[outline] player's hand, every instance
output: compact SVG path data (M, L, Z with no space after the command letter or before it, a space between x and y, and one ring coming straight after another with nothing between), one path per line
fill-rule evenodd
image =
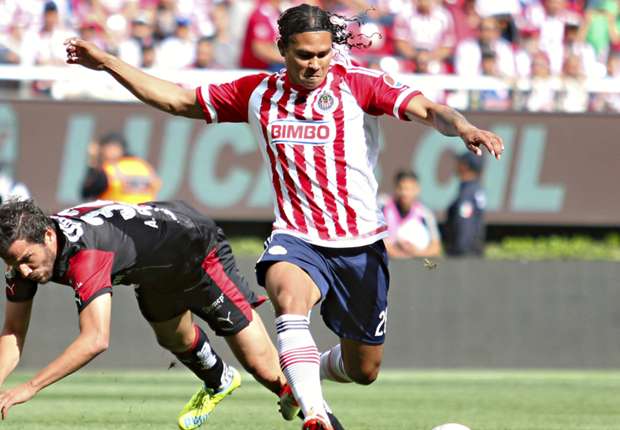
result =
M64 44L66 48L67 56L66 62L69 64L78 64L94 70L102 70L104 67L104 62L109 54L99 48L95 44L76 38L70 38L65 41Z
M483 147L487 149L495 158L499 160L504 149L504 145L501 137L489 131L479 129L473 126L468 130L460 135L465 144L467 149L479 156L481 156Z
M2 420L6 419L8 415L8 410L14 405L24 403L32 398L36 393L36 391L32 385L27 382L4 392L0 393L0 411Z

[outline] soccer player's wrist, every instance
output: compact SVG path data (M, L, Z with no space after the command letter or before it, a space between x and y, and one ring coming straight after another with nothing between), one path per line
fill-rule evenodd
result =
M119 62L120 64L121 60L112 54L106 53L101 61L100 70L102 70L110 73L115 72L118 70Z
M31 391L35 394L39 392L39 391L44 387L39 384L33 379L31 380L30 380L25 383Z

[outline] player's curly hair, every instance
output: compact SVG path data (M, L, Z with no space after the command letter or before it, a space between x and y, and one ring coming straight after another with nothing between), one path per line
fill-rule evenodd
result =
M362 23L362 16L346 17L333 13L324 10L319 7L306 4L302 4L298 6L290 8L283 12L278 19L279 41L285 49L289 44L291 37L295 34L306 32L319 31L329 31L332 35L332 43L339 45L345 45L349 48L365 48L371 45L371 41L361 39L350 30L350 24L357 24L359 27Z
M32 199L24 200L12 199L0 205L0 255L6 256L9 247L17 240L25 240L31 243L43 244L45 233L48 228L53 227L53 221L36 205Z

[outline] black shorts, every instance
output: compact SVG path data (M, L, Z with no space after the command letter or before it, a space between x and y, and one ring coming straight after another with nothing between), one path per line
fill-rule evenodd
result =
M218 240L216 245L202 261L203 276L199 283L191 286L179 285L172 291L163 292L145 285L139 286L135 291L141 313L149 322L163 322L178 316L188 310L207 322L212 330L219 336L228 336L236 334L247 326L252 320L251 308L261 304L267 299L263 296L258 296L250 289L247 282L238 271L231 249L220 229L218 229Z

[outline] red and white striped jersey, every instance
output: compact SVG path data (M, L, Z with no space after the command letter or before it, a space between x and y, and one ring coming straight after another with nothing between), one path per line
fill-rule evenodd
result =
M351 247L369 244L385 236L387 231L382 212L376 201L377 183L374 172L379 150L378 115L387 114L408 121L405 110L409 100L421 93L394 81L389 75L367 69L333 64L321 86L311 91L294 85L283 71L279 73L250 75L229 83L204 85L196 89L197 97L203 109L207 123L230 122L247 122L256 136L268 165L273 186L275 216L274 233L289 233L319 246L334 247Z

